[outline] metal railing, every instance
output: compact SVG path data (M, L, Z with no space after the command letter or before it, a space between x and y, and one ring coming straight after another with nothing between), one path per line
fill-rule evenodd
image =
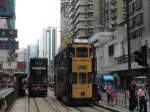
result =
M129 100L126 94L126 90L117 90L116 93L117 91L117 95L114 101L113 100L113 104L120 106L126 107L126 109L129 105ZM107 93L104 91L100 91L101 98L101 102L105 102L103 103L107 104ZM147 102L148 107L150 107L150 101ZM148 97L148 93L147 91L147 95Z
M128 55L124 55L116 58L114 58L115 60L115 64L119 64L128 63ZM133 55L131 55L131 62L134 62L135 56Z

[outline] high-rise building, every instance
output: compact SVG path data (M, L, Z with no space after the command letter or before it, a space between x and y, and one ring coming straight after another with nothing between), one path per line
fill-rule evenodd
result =
M100 1L98 0L70 0L69 9L70 28L71 37L74 38L86 38L86 39L90 37L95 33L100 31L101 30L100 19L100 12L99 7Z
M54 57L56 53L56 44L57 46L56 41L56 28L52 27L48 27L43 29L43 33L42 38L39 39L38 43L39 49L38 47L39 51L38 50L39 54L39 58L40 57L48 58L48 69L49 73L52 73L53 72L54 62Z
M110 30L114 31L116 29L117 25L119 25L125 23L126 17L126 1L124 0L100 0L100 24L104 26L107 26Z
M62 44L63 38L67 38L69 34L69 9L68 4L69 6L69 0L61 0L61 42Z
M129 4L130 9L129 7L130 24L130 32L131 48L131 52L135 52L133 51L140 49L142 45L146 45L145 40L147 40L149 44L150 42L150 20L149 22L150 16L150 10L149 6L150 2L149 0L132 0ZM150 48L150 45L149 46Z

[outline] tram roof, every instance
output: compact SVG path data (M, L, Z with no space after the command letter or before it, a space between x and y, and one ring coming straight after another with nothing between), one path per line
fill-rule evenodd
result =
M12 74L18 77L26 77L28 74L25 72L15 72Z
M86 39L74 39L74 43L88 43L88 40Z

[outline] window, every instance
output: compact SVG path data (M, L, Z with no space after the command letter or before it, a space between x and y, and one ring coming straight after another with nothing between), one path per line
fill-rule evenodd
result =
M70 56L73 57L75 56L75 48L73 47L71 47L71 52Z
M77 47L79 48L76 48L76 56L79 57L88 57L88 48L81 47Z
M130 15L134 14L135 10L135 3L134 3L130 5L129 9L129 13Z
M87 82L87 77L86 73L79 73L79 82L77 83L82 84L86 84Z
M77 84L77 73L73 73L72 76L72 82L73 84Z
M92 48L89 48L89 56L92 57L93 57L93 52Z
M143 22L143 16L144 15L140 14L135 17L136 25L138 26L142 24Z
M109 56L115 55L114 54L114 45L110 45L112 46L109 46L109 54L108 52Z
M137 11L141 9L142 9L142 0L136 0L136 9Z

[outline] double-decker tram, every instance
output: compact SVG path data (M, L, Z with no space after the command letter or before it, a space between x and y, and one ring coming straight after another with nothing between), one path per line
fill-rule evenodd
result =
M48 61L47 58L31 58L30 61L30 75L28 80L29 82L29 92L30 96L47 96L47 91L48 79L47 81L48 77L48 70L47 72L48 68L47 70L48 65Z
M67 45L67 47L56 55L55 58L54 64L55 74L54 78L55 84L55 96L60 99L64 102L68 104L88 104L93 103L94 91L93 87L95 79L94 65L93 60L93 46L83 39L77 39L72 43Z

